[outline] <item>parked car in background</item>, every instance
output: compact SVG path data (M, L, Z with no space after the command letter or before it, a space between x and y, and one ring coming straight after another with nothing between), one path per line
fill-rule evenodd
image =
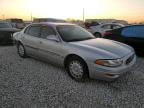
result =
M19 31L19 29L13 28L12 28L11 24L7 23L9 22L4 21L0 21L0 44L4 44L13 43L12 37L13 33Z
M52 18L34 18L32 23L36 23L45 22L54 22L57 23L55 22L60 23L64 23L68 21L60 19Z
M93 21L91 22L85 22L84 24L86 29L88 29L92 26L96 26L100 25L100 23Z
M101 24L96 26L92 26L87 30L89 31L96 37L103 37L103 35L105 32L110 30L119 28L124 27L124 25L119 23L104 23L106 24Z
M33 22L30 21L25 21L24 24L25 22L25 26L27 26Z
M132 47L129 46L118 42L100 38L96 38L90 33L83 28L77 25L65 23L36 23L28 26L20 32L18 32L14 34L14 38L16 41L17 48L19 56L22 57L30 56L45 60L65 67L71 77L77 80L81 80L88 76L91 78L97 78L103 80L113 80L117 78L127 72L131 70L131 68L134 64L136 59L135 53Z
M115 40L121 42L122 42L129 45L133 47L138 54L143 54L144 56L144 25L131 25L129 26L123 27L121 28L109 31L108 31L104 34L104 38L109 39Z
M23 20L21 19L16 18L12 18L10 19L6 19L6 21L10 23L12 26L12 27L16 28L21 29L25 27L25 24Z

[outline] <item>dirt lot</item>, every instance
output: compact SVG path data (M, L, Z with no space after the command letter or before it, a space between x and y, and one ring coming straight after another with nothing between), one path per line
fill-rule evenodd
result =
M94 80L89 79L84 82L77 82L71 79L63 68L57 67L48 63L47 63L30 58L23 59L18 56L15 47L11 46L1 46L0 49L0 108L58 108L144 108L144 58L137 58L137 63L131 72L128 73L114 82L109 82Z

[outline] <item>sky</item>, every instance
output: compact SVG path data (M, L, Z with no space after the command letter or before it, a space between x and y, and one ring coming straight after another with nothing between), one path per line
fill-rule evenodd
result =
M63 19L72 18L79 19L83 19L83 10L84 8L84 13L85 19L92 19L92 18L96 19L100 19L111 18L125 20L131 23L136 22L144 22L144 0L0 0L0 19L13 18L21 18L25 20L29 20L31 19L31 15L34 17L40 17L59 18Z

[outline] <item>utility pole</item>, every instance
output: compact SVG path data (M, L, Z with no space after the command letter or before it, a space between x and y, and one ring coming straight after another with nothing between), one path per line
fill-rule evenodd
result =
M85 20L85 11L83 7L83 23Z
M31 22L33 20L32 11L31 13Z

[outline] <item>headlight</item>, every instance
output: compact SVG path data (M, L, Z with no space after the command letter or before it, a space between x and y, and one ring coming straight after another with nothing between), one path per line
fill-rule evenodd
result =
M113 60L105 60L99 59L101 60L96 60L95 62L96 64L110 67L116 67L122 65L123 61L124 60L119 59Z

